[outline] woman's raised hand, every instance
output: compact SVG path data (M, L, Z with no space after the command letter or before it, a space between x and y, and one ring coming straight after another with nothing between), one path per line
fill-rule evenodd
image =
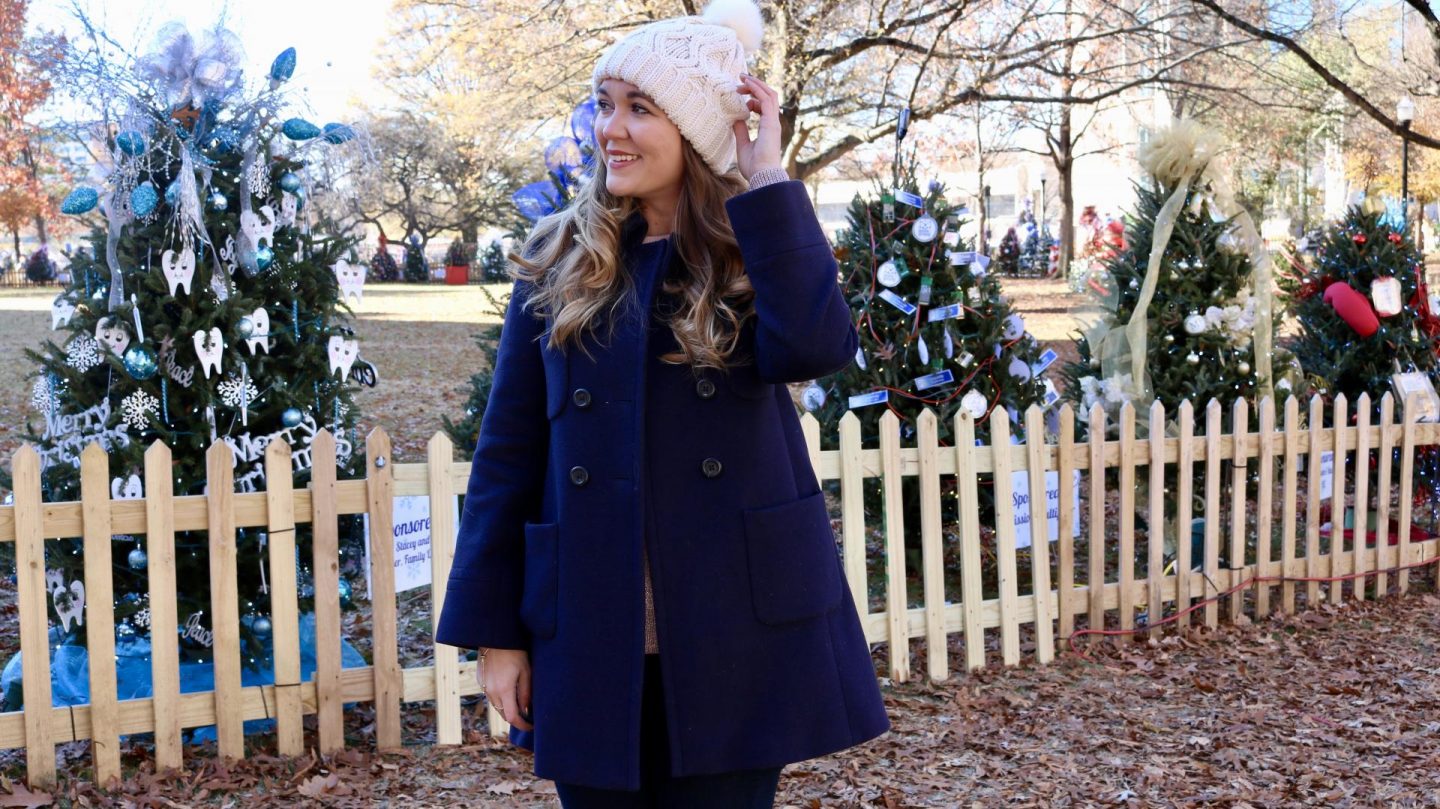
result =
M477 668L477 679L490 704L500 712L508 723L524 731L533 730L532 724L521 717L521 713L530 715L531 685L531 671L528 650L491 649L486 652L483 664Z
M760 80L747 74L741 74L738 92L750 96L746 103L748 110L759 115L758 127L755 138L751 139L749 131L749 116L733 123L737 147L737 162L740 170L746 179L763 169L781 167L781 147L778 93Z

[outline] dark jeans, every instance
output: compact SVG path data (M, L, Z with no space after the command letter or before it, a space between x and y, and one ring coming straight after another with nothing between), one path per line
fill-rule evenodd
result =
M781 767L682 777L669 776L668 740L658 654L648 654L645 662L641 725L641 787L639 791L611 790L555 783L563 809L773 809Z

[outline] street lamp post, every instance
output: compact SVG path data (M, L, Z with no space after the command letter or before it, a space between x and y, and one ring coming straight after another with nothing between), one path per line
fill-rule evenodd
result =
M1408 133L1415 116L1415 104L1407 95L1401 97L1396 108L1397 119L1406 134L1402 138L1402 209L1404 216L1404 224L1408 236L1409 220L1408 169L1408 153L1409 142Z

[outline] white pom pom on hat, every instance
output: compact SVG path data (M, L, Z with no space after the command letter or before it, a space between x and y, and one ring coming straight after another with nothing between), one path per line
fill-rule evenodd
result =
M700 18L710 23L730 28L735 32L747 56L751 55L759 49L763 35L763 21L759 7L753 0L712 0L701 13Z
M699 15L662 20L643 25L607 49L597 62L592 77L596 91L605 78L616 78L631 83L656 102L713 171L722 175L733 169L736 147L732 123L750 117L746 97L738 91L739 74L745 71L747 58L758 50L763 36L763 19L755 0L712 0Z

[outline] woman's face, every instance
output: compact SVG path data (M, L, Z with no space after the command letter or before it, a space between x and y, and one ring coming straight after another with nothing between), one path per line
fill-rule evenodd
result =
M632 84L615 78L606 78L596 92L595 140L600 150L599 158L606 161L606 189L613 195L648 199L677 197L683 180L682 134L659 107Z

